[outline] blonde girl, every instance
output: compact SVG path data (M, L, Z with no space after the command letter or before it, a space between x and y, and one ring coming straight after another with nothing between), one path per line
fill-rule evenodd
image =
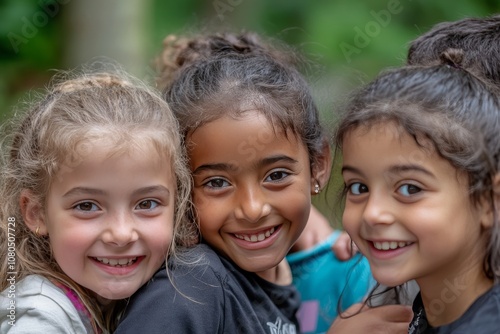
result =
M66 76L51 85L39 100L29 105L10 126L10 135L2 133L4 141L1 175L0 244L10 250L0 252L1 274L0 288L2 292L0 326L2 333L97 333L113 331L117 320L113 312L115 301L129 297L163 265L169 250L172 256L176 242L180 244L189 239L192 232L182 223L190 191L190 177L183 158L177 122L166 103L150 88L120 71L86 71L76 76Z

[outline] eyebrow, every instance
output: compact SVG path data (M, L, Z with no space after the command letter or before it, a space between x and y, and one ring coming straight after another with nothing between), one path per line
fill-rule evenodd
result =
M211 164L205 164L198 167L193 171L193 175L195 175L207 170L220 171L236 171L237 167L232 164L220 163L215 163Z
M106 195L106 192L102 190L93 188L83 187L76 187L71 189L62 196L64 197L68 197L82 195Z
M277 155L273 156L267 157L258 162L258 166L261 167L273 164L279 162L286 162L294 164L298 163L298 161L288 156L284 155Z
M100 189L85 187L75 187L70 190L63 195L63 197L68 197L82 195L104 196L107 195L106 191ZM149 186L135 190L132 195L135 196L142 195L146 195L155 192L161 192L166 193L166 197L170 195L170 191L165 187L161 185L157 185L153 186Z
M196 175L202 172L207 170L214 171L223 171L228 172L233 171L237 171L238 167L233 164L225 163L215 163L211 164L205 164L198 167L193 171L193 175ZM284 155L277 155L273 156L267 157L259 161L258 161L256 165L258 168L276 163L277 162L286 162L296 164L298 163L298 161L288 156Z
M389 168L389 172L392 173L414 172L418 172L426 175L431 177L435 177L434 176L431 172L424 168L418 165L413 164L410 164L406 165L396 165L392 166ZM364 175L361 170L352 166L346 165L345 164L342 168L341 173L348 172L350 172L358 174L362 176L364 176Z
M133 192L133 196L142 195L147 195L151 193L160 192L165 193L166 196L170 196L170 190L167 188L161 185L156 185L154 186L150 186L138 189Z

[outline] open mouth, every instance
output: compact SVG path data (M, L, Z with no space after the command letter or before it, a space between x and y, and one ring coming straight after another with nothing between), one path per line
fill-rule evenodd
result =
M392 250L405 247L409 245L413 244L413 242L395 241L386 241L382 242L373 242L374 247L378 250Z
M101 263L114 267L125 267L129 266L133 264L137 261L137 257L129 258L120 258L122 259L114 258L94 257L93 258L93 259Z
M250 242L257 243L255 242L260 242L270 237L276 230L275 226L269 229L255 234L233 234L236 238Z

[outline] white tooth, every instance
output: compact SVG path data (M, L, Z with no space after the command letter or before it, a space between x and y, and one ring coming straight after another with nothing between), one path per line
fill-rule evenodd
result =
M244 237L244 240L248 241L252 241L251 240L246 234Z
M393 241L394 242L390 242L390 249L396 249L398 247L398 243Z
M118 260L114 259L109 259L109 264L113 266L116 266L118 264Z
M271 234L274 233L275 229L273 226L270 231Z
M374 247L379 250L383 249L382 248L382 246L380 242L374 242Z
M102 263L107 264L109 263L109 260L106 258L102 258L101 261Z
M271 233L269 230L265 232L265 237L268 237L272 234Z
M400 247L404 247L408 244L405 242L399 242L398 245Z
M258 237L258 241L262 241L266 238L265 234L259 234Z
M384 250L388 250L390 245L389 246L389 242L382 242L382 249Z
M254 242L258 241L258 239L256 235L252 235L251 237L251 241Z
M119 259L118 262L119 265L124 265L130 262L129 261L128 259Z

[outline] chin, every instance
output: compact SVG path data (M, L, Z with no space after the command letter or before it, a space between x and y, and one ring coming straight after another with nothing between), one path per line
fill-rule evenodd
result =
M116 290L116 287L115 289L111 288L108 288L104 287L106 288L102 288L98 291L94 290L96 294L98 299L101 303L105 305L107 300L109 302L111 301L123 299L130 297L137 289Z

